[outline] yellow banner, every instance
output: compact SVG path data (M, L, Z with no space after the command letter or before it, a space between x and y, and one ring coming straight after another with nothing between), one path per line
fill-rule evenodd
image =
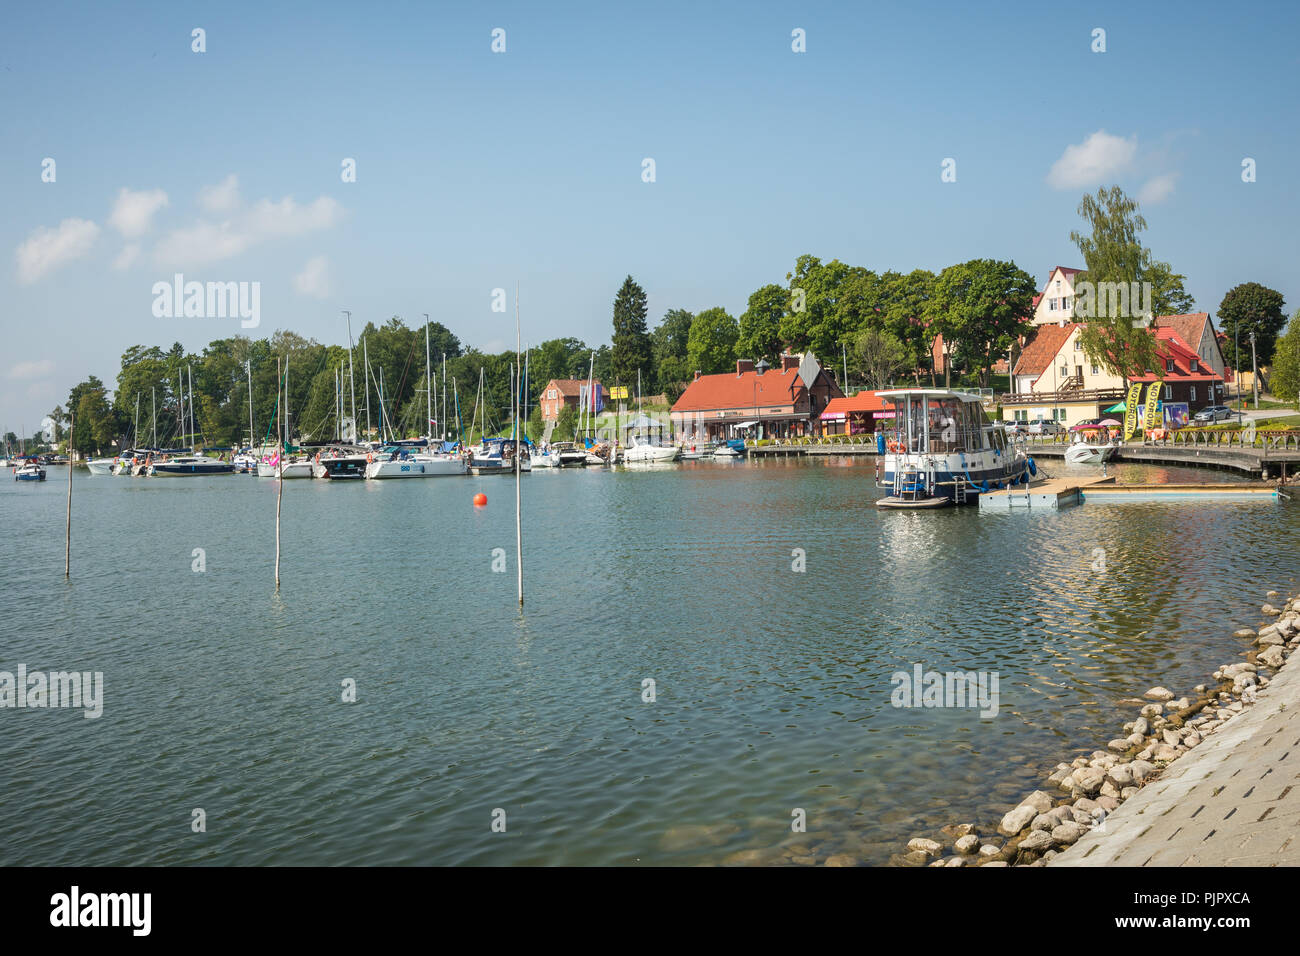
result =
M1143 425L1144 433L1148 434L1154 429L1158 428L1161 423L1158 407L1163 388L1162 382L1158 381L1148 386Z
M623 399L625 400L629 398L629 388L626 386L617 386L609 388L610 397L612 400Z
M1138 423L1138 404L1142 387L1142 383L1133 383L1129 388L1126 399L1124 426L1124 441L1130 440L1136 431Z

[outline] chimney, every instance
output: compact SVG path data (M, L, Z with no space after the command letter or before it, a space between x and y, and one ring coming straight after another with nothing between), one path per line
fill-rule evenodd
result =
M694 380L699 380L702 374L700 370L696 370L694 373Z
M781 369L783 373L788 370L797 370L801 361L798 356L787 354L781 354Z
M736 368L738 377L745 372L750 372L754 371L754 364L752 359L738 359L736 363Z

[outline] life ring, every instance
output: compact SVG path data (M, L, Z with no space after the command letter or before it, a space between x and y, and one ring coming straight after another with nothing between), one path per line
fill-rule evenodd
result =
M890 439L886 443L888 450L895 453L900 452L902 447L900 442Z
M367 463L373 463L374 459L373 452L367 452L366 459Z

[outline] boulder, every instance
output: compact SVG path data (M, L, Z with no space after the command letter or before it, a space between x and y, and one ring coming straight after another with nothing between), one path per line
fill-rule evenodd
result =
M1041 791L1034 791L1020 803L1022 807L1026 805L1034 807L1040 813L1045 813L1053 808L1054 802L1050 796Z
M978 853L979 857L985 860L990 860L999 856L1002 853L999 847L989 844L981 846Z
M827 867L854 867L858 865L857 859L848 854L837 854L828 857L823 865ZM924 853L909 853L904 856L904 861L912 865L916 865L926 862L927 858Z
M1269 603L1264 603L1261 608L1261 611L1265 616L1276 617L1281 615L1282 611Z
M1257 661L1273 669L1277 669L1281 667L1285 661L1285 658L1281 647L1273 646L1260 653L1257 657Z
M1059 821L1054 817L1049 814L1038 814L1030 824L1031 831L1036 831L1043 830L1050 831Z
M1163 713L1163 704L1149 704L1144 706L1141 711L1141 716L1151 718L1159 715Z
M1034 818L1038 815L1038 811L1033 806L1022 804L1006 814L998 826L998 832L1008 836L1014 836L1031 823Z
M1164 743L1170 746L1177 746L1180 742L1180 736L1178 732L1168 729L1162 730L1162 738Z
M914 838L908 842L907 846L909 851L918 851L926 854L930 856L937 856L943 849L942 844L931 839L925 838Z
M1127 764L1120 764L1110 769L1107 775L1107 781L1116 787L1122 789L1126 787L1130 787L1134 785L1135 779L1131 765Z
M1108 742L1107 748L1117 753L1126 753L1131 746L1128 738L1116 738Z
M1172 700L1175 696L1173 692L1162 686L1157 686L1148 690L1143 696L1148 699L1160 702L1166 702Z
M1018 848L1022 851L1040 852L1053 846L1055 841L1050 831L1035 830L1021 841Z
M1162 743L1156 745L1153 751L1153 759L1157 761L1168 762L1177 758L1178 752L1174 747L1167 744Z
M1157 769L1153 764L1143 760L1136 760L1128 765L1132 772L1136 783L1140 786L1148 779L1155 774Z
M1248 628L1243 628L1234 632L1233 636L1236 638L1252 638L1258 635L1254 629Z
M1061 845L1070 845L1076 842L1086 830L1084 826L1074 821L1070 821L1059 825L1051 831L1051 837L1054 842Z
M954 845L954 850L963 856L975 854L980 849L980 838L972 832L958 838Z
M1133 724L1132 733L1144 736L1149 735L1151 728L1150 722L1146 716L1141 716Z

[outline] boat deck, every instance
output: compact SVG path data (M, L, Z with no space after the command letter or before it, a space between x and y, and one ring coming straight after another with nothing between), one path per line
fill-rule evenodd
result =
M1096 476L1085 477L1049 478L1033 482L1027 486L983 493L979 497L980 510L1054 509L1076 505L1083 502L1083 489L1115 482L1114 476Z
M979 496L980 510L1055 509L1081 504L1087 501L1103 503L1149 501L1195 501L1218 500L1267 501L1280 500L1278 485L1266 482L1199 484L1117 484L1113 475L1089 477L1049 478L1026 487L985 493Z

